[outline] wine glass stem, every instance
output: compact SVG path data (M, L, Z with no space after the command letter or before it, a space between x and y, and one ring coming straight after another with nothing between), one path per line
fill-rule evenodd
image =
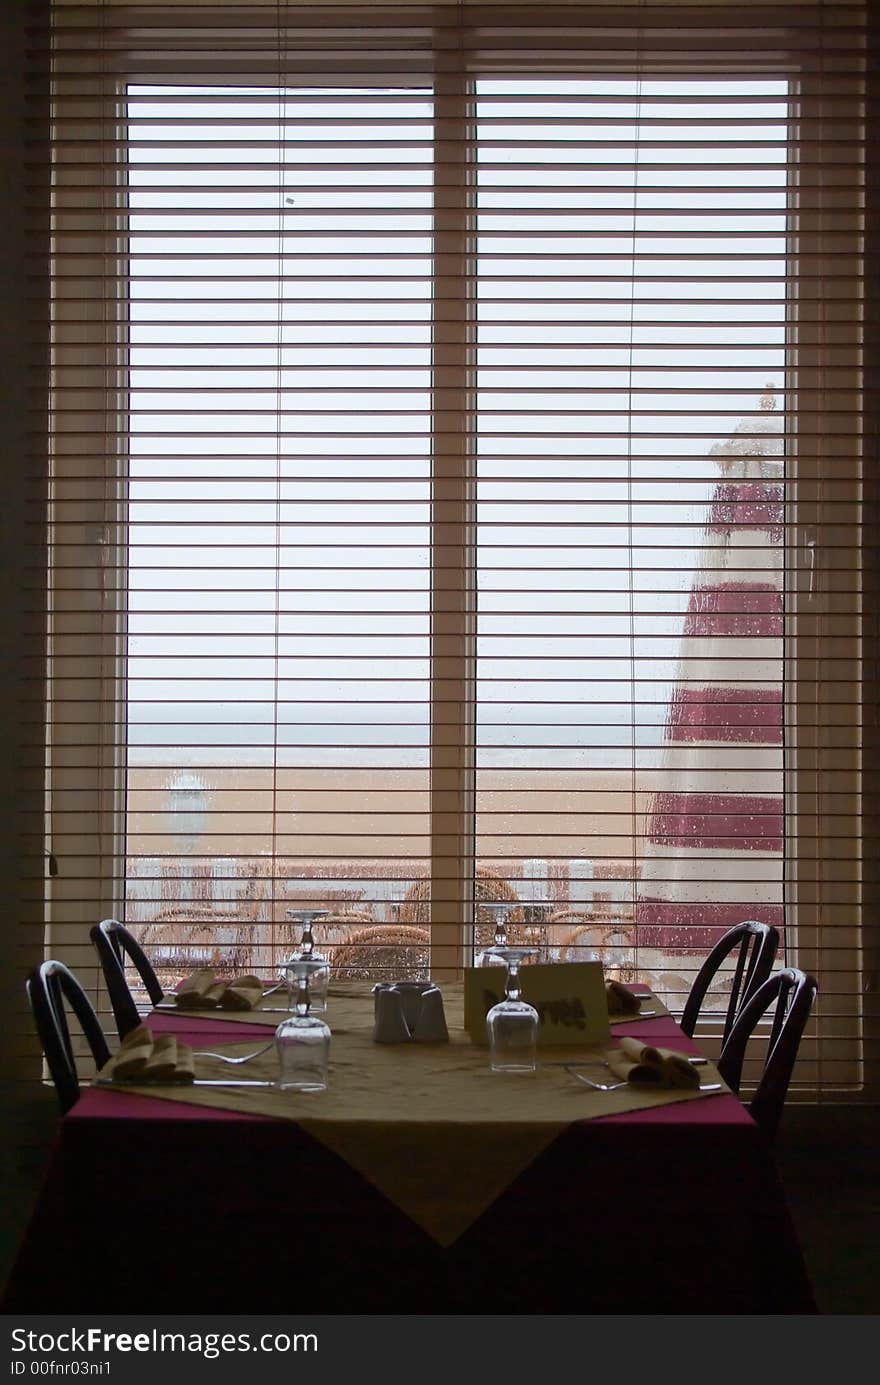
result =
M494 929L494 940L495 946L506 947L508 943L507 928L507 911L506 906L492 905L495 920Z
M519 959L508 959L508 966L506 992L507 999L513 1001L519 1000L520 996L519 971Z
M298 978L298 990L296 1000L296 1013L298 1017L307 1017L309 1012L310 1002L309 997L308 980L308 976L302 976Z

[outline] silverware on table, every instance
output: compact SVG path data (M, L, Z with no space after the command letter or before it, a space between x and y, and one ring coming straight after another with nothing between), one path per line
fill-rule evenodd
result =
M272 1088L278 1084L272 1080L250 1079L224 1079L195 1079L193 1083L184 1084L188 1086L225 1087L249 1087Z
M131 1086L138 1086L143 1088L172 1086L183 1091L190 1087L240 1087L271 1088L277 1085L274 1081L266 1079L238 1079L234 1078L224 1079L196 1079L191 1082L138 1082L134 1075L128 1082L116 1081L111 1078L95 1078L92 1085L105 1088L123 1090Z
M543 1060L540 1066L559 1066L565 1068L584 1066L600 1066L605 1068L609 1066L605 1059L597 1058L585 1058L574 1064L569 1060ZM683 1055L693 1067L708 1065L709 1060L701 1055Z
M188 1007L178 1005L174 1002L160 1001L152 1008L163 1013L175 1013L187 1018L227 1018L232 1014L243 1014L247 1013L264 1014L284 1014L289 1015L293 1013L287 1006L273 1007L263 1005L255 1006L252 1011L230 1011L214 1005L207 1007Z
M576 1070L574 1065L563 1065L567 1073L586 1086L596 1091L609 1092L631 1085L625 1079L612 1083L603 1083L595 1081ZM721 1083L702 1085L698 1088L688 1089L681 1089L705 1092L721 1091L722 1087ZM660 1088L659 1083L656 1090L669 1090Z
M193 1050L194 1056L204 1056L217 1059L229 1064L242 1064L269 1051L275 1044L274 1034L271 1041L253 1052L240 1056L231 1056L208 1050Z

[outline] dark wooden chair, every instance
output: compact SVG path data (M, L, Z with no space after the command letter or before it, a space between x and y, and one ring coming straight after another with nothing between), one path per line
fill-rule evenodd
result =
M770 1141L775 1136L781 1117L802 1035L818 991L818 983L812 975L796 968L782 968L763 982L739 1011L720 1055L718 1067L725 1081L737 1094L740 1090L743 1066L748 1043L767 1011L773 1006L773 1016L768 1035L763 1066L756 1090L747 1106L751 1114Z
M105 919L90 929L90 937L98 953L120 1040L142 1021L125 974L125 956L129 957L140 975L151 1001L154 1005L163 999L163 989L149 960L140 945L127 928L114 919Z
M770 974L779 944L779 933L775 927L762 922L748 920L735 925L728 930L710 951L694 979L679 1025L687 1036L693 1037L700 1012L709 987L725 959L738 947L738 952L723 1030L723 1041L726 1041L738 1012Z
M110 1049L92 1004L75 975L59 960L46 960L32 971L26 982L26 990L43 1050L55 1087L62 1113L66 1113L78 1099L80 1090L78 1073L65 1011L65 1001L69 1004L89 1045L97 1069L103 1067L110 1057Z

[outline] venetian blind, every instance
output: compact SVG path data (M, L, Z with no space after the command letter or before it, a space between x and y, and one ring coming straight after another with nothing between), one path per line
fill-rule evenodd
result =
M678 1005L708 944L736 918L765 918L782 926L787 958L817 972L822 993L799 1073L805 1088L854 1091L861 1083L864 940L859 922L859 611L864 10L858 5L300 6L55 4L51 48L34 54L51 68L53 213L48 947L80 970L92 965L87 926L110 913L127 920L168 978L203 959L270 970L299 934L289 911L309 905L329 911L316 930L343 975L425 968L448 976L488 934L494 901L547 958L601 957L612 975L646 978Z

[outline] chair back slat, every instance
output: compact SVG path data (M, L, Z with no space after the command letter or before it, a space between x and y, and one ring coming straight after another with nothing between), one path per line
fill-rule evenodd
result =
M65 1001L76 1016L91 1051L97 1069L103 1067L110 1057L108 1044L92 1004L75 975L59 960L46 960L32 971L26 982L26 989L37 1031L63 1113L70 1109L79 1097L79 1078L65 1010Z
M770 974L779 944L779 932L774 926L755 920L746 920L731 927L713 947L702 964L692 985L680 1022L682 1029L689 1037L693 1037L705 997L714 978L728 955L738 948L736 964L723 1029L723 1042L726 1042L738 1012Z
M125 956L129 957L137 970L154 1005L163 999L163 989L149 960L140 945L127 928L115 919L105 919L90 929L90 938L98 953L119 1036L123 1038L142 1021L125 974Z
M750 1039L767 1011L774 1006L763 1066L756 1090L748 1106L750 1112L770 1140L776 1135L804 1030L818 992L818 983L813 976L797 968L783 968L764 981L741 1009L723 1046L718 1062L719 1072L732 1090L739 1094L746 1051Z

